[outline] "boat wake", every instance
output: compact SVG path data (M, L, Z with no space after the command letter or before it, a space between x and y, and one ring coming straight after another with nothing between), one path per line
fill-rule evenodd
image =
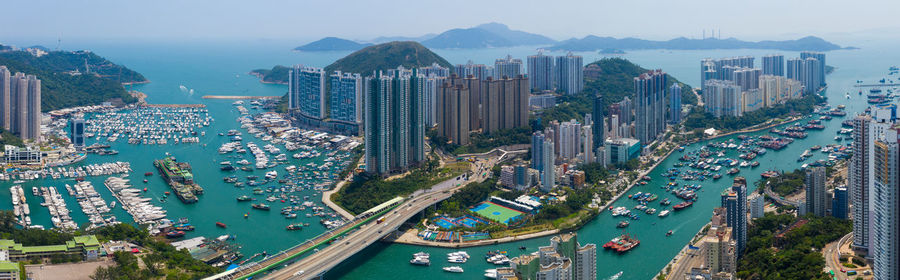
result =
M607 278L605 279L608 280L616 280L620 278L623 274L623 271L620 271L614 275Z
M188 88L187 87L183 85L179 85L179 89L183 92L188 92Z

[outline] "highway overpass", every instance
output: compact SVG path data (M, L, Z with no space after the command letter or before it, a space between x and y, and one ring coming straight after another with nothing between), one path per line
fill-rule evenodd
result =
M320 279L326 272L346 259L399 228L403 223L433 204L449 198L455 190L471 182L482 181L490 176L489 169L497 162L492 159L477 161L472 166L473 172L455 177L437 184L428 189L416 191L407 198L377 213L364 213L341 227L330 231L258 262L247 264L238 268L212 276L205 279L246 279L250 277L268 279ZM506 158L505 153L497 159ZM319 247L330 243L331 244L321 248Z

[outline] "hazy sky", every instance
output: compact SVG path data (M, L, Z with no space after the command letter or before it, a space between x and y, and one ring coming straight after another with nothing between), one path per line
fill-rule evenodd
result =
M900 9L900 1L842 0L751 0L740 1L718 0L654 0L536 1L446 0L440 1L418 0L386 1L372 0L332 1L218 0L152 0L140 1L118 0L27 0L21 1L3 0L0 4L0 41L57 38L74 40L85 39L260 39L289 39L302 43L329 36L363 40L381 36L417 36L427 33L439 33L451 28L468 27L492 21L507 24L513 29L542 34L557 39L595 35L621 37L628 36L653 39L667 39L680 36L700 37L704 29L720 29L723 36L750 40L794 38L807 35L817 35L829 40L861 33L897 36L900 25L897 14Z

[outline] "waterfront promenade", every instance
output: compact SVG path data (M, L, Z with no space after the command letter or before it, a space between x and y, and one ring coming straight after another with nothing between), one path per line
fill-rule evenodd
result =
M280 96L246 96L226 95L205 95L201 97L204 99L239 99L237 100L244 99L279 99L282 97Z

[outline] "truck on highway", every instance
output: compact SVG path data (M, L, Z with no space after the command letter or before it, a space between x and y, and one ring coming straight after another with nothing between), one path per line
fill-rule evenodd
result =
M380 217L380 218L376 220L376 222L377 224L381 224L383 221L384 223L385 217Z

